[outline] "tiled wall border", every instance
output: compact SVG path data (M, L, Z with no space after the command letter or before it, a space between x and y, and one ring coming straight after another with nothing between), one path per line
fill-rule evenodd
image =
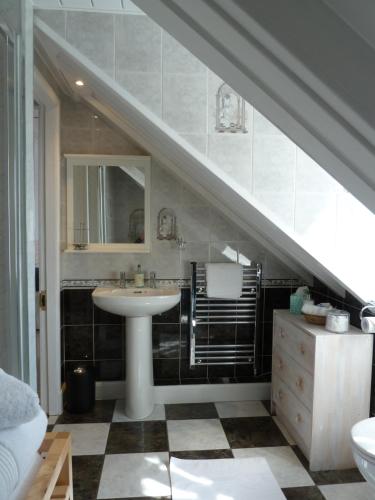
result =
M86 279L74 280L66 279L61 281L61 289L78 288L85 288L108 287L119 286L119 279L99 279L95 278L93 279ZM262 288L296 288L305 284L304 282L298 279L262 279ZM157 285L161 287L176 286L180 288L190 287L191 280L189 278L183 279L178 278L174 279L157 279ZM131 282L129 279L129 285Z

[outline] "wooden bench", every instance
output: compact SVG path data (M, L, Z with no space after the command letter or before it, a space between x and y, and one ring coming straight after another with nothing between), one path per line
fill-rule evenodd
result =
M70 433L64 432L47 432L44 440L39 450L43 461L27 494L26 500L73 500L72 463L72 456L71 437Z

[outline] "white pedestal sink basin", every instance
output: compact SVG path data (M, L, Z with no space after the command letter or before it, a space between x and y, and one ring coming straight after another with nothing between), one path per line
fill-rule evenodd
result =
M110 313L126 316L126 378L125 411L126 416L133 419L143 419L152 413L154 405L154 395L152 349L152 315L164 312L174 307L180 301L181 293L179 289L174 288L96 288L92 294L93 301L96 306Z

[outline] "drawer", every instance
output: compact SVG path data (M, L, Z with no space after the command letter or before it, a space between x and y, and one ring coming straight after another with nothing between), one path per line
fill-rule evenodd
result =
M272 363L272 373L282 380L297 397L312 411L313 407L313 379L312 375L296 362L280 347L277 344L274 348Z
M291 430L297 442L302 440L302 448L309 450L311 446L312 424L312 416L308 409L304 406L283 382L278 377L274 375L272 381L272 395L273 401L276 406L276 414L280 410L287 422L287 428Z
M295 360L313 375L314 371L315 339L300 329L276 316L275 317L273 339L274 345L278 345L290 355Z

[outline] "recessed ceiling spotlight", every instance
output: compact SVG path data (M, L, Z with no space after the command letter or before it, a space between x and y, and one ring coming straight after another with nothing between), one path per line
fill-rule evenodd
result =
M93 114L93 118L95 119L99 119L99 116L97 114Z
M81 80L77 80L76 79L75 84L80 87L84 86L84 82Z

